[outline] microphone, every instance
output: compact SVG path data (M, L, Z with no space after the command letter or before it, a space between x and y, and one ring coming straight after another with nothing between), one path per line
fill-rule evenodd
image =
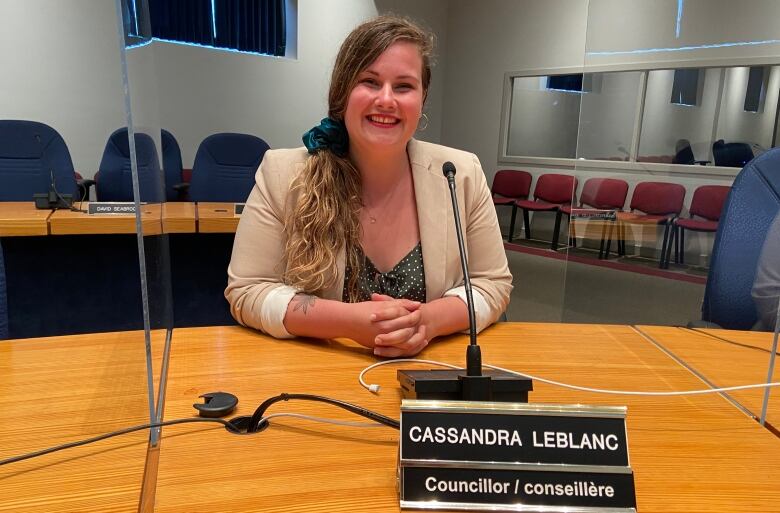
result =
M56 187L56 183L53 168L49 168L49 172L50 178L49 189L47 193L33 193L33 199L36 209L49 209L53 210L62 209L72 209L72 201L73 199L71 194L60 194ZM36 134L35 137L37 143L41 144L40 136Z
M412 370L398 370L397 376L405 398L480 401L503 401L528 402L528 391L532 390L532 383L530 379L499 371L490 370L483 375L480 347L477 342L476 318L462 227L459 214L455 180L456 168L452 162L446 161L441 168L448 183L453 210L462 270L464 278L464 284L469 321L470 342L466 350L466 370L441 369L424 371Z
M462 271L464 276L464 284L469 321L470 344L467 349L467 376L481 376L482 372L481 355L481 351L478 345L477 340L476 320L473 300L473 296L468 267L461 223L458 209L455 180L456 169L453 163L447 160L442 167L442 171L448 182L453 210Z

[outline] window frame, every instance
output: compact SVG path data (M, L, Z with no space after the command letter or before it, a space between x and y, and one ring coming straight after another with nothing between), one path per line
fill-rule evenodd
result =
M737 168L710 165L706 166L649 162L637 162L637 158L643 118L648 72L656 70L687 68L699 68L702 73L708 68L719 68L761 66L780 66L780 58L766 57L758 57L705 59L680 61L660 61L627 65L621 64L540 68L532 68L504 72L497 158L497 164L512 166L526 165L541 168L552 168L565 170L586 169L595 169L618 172L633 171L648 171L692 176L735 177L741 169ZM512 78L556 75L637 71L642 72L640 80L631 145L629 153L629 161L618 161L577 158L508 155L509 124L512 102ZM777 107L780 112L780 99ZM779 122L776 116L775 125Z

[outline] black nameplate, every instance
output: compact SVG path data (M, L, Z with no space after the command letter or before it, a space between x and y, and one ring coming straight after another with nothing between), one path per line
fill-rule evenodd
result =
M437 460L441 461L529 463L581 465L602 465L628 467L629 462L625 424L625 408L613 407L560 406L513 403L480 403L404 400L402 404L400 450L401 461Z
M635 511L636 505L633 477L630 470L612 473L581 471L540 470L527 468L509 469L480 468L472 469L426 467L401 467L399 476L400 504L402 508L498 511L538 511L533 507L541 507L545 512L584 511L604 511L607 507L611 511Z
M240 216L243 212L245 205L244 203L237 203L235 204L234 205L234 216Z
M579 209L573 208L571 212L571 217L575 219L581 219L585 220L589 219L593 219L609 221L616 221L617 217L617 214L615 210L596 209Z
M88 206L88 215L111 214L135 214L136 211L135 204L131 202L90 202Z

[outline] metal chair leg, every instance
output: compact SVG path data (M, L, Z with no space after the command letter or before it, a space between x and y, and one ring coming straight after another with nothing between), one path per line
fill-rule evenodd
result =
M556 215L553 236L551 247L552 251L557 251L560 232L560 228L562 213L560 209L556 211Z
M525 232L525 237L527 240L531 238L530 225L530 220L529 213L527 209L523 209L523 213Z
M613 229L613 225L614 224L610 223L608 229L605 225L602 229L602 238L600 251L599 258L609 259L610 250L611 246ZM607 231L606 240L606 250L602 257L602 249L604 248L605 238L604 233L605 229Z
M666 253L662 254L663 262L663 268L668 270L671 258L672 241L670 241L666 248ZM670 231L670 238L673 239L676 249L677 247L677 241L678 229L680 228L673 225ZM677 261L677 255L675 259Z
M514 235L515 221L517 209L517 207L513 202L512 207L512 213L508 237L508 242L511 243Z
M576 248L576 222L573 224L571 215L567 215L567 222L568 226L569 238L568 243L572 248Z
M671 241L667 240L669 239L671 230L670 229L671 221L667 221L664 225L664 230L662 246L660 262L659 263L659 268L664 269L664 256L667 251L667 244L671 244Z

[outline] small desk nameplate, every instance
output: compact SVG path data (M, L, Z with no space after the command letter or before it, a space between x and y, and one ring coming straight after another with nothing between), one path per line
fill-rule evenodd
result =
M88 215L104 215L127 214L135 214L136 210L134 202L90 202L88 206Z
M613 222L617 220L617 214L615 210L597 209L582 209L572 208L571 212L571 216L573 219L588 220L588 219L601 220Z
M636 505L633 477L629 461L624 407L603 407L455 401L403 400L401 408L399 459L399 488L401 507L427 509L479 509L497 511L528 511L529 507L543 507L545 511L635 511Z

